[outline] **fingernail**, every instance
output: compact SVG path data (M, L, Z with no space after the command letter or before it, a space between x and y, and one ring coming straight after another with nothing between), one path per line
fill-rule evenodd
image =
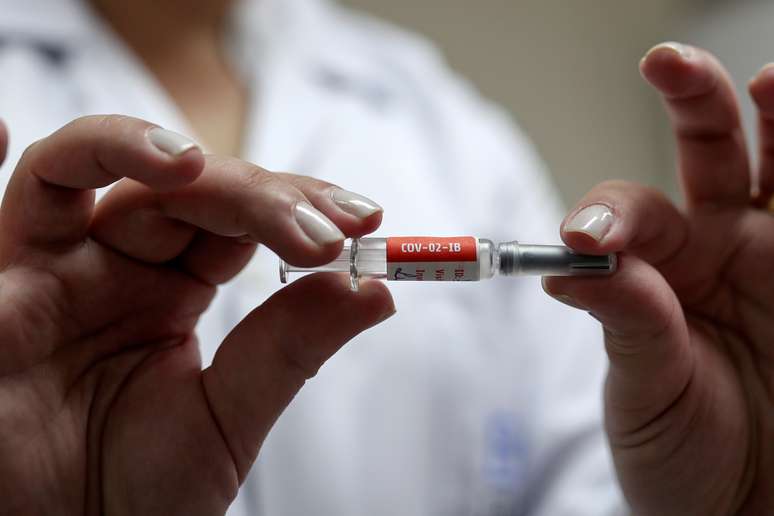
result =
M375 213L383 211L382 207L373 201L359 194L339 188L334 188L331 192L331 199L344 211L359 218L365 218Z
M673 52L683 59L689 59L693 54L691 47L677 42L664 42L655 46L648 50L643 59L644 60L656 52L662 50Z
M179 156L192 149L198 148L198 144L189 138L181 134L158 127L154 127L148 131L148 137L152 144L161 151L174 157Z
M323 246L343 240L345 236L326 216L306 202L302 201L297 203L294 209L295 217L300 227L309 238L319 245Z
M600 242L609 230L613 223L614 219L613 214L609 207L601 204L594 204L584 208L578 212L564 225L564 232L578 232L586 234L598 242Z

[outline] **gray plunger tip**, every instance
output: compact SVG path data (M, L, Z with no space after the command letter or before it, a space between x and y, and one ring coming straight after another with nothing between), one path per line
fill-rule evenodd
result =
M499 244L498 249L500 265L500 273L504 275L572 276L579 275L609 275L616 271L618 262L616 254L611 254L598 256L578 254L566 246L556 245L525 245L514 242Z

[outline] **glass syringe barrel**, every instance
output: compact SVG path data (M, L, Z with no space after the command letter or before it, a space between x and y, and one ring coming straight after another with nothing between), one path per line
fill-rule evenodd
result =
M490 240L466 236L462 237L401 237L352 239L334 261L320 267L299 268L280 260L280 280L286 284L289 273L332 272L349 272L353 290L357 290L359 278L378 278L393 281L475 281L492 278L496 274L508 276L521 275L562 276L612 274L617 268L616 254L597 256L576 254L564 245L528 245L512 241L496 245Z

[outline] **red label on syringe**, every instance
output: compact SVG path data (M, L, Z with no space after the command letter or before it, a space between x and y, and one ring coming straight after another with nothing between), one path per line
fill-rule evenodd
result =
M387 239L387 274L389 280L408 281L478 281L480 276L480 269L478 261L478 240L473 237L392 237Z

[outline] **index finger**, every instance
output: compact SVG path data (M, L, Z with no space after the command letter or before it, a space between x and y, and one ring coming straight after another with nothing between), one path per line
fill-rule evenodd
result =
M88 230L94 206L94 189L108 185L124 177L134 179L158 191L170 190L192 182L201 172L204 162L202 152L192 140L133 117L112 116L91 116L78 119L28 148L20 160L10 180L0 211L0 233L5 244L42 245L73 243L82 239Z
M645 79L662 93L676 135L682 181L688 205L728 203L750 203L750 175L748 155L740 122L739 108L733 85L726 71L714 56L703 50L677 43L663 43L650 50L640 64L641 72Z

